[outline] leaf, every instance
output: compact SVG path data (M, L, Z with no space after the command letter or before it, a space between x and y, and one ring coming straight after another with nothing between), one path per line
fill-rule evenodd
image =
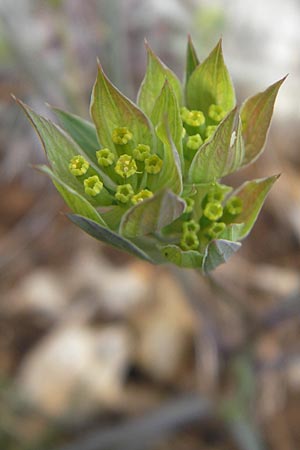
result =
M18 99L18 104L22 107L39 136L54 173L69 186L80 193L81 195L85 196L82 184L79 180L70 173L69 168L69 163L73 156L80 155L86 156L82 150L65 131L49 120L37 114L30 108ZM90 160L91 167L98 173L104 181L105 185L113 189L115 188L115 184ZM95 203L95 200L90 199L91 203Z
M160 247L163 256L170 262L180 267L185 268L201 268L202 264L203 256L199 252L191 250L187 251L184 251L179 247L175 245L168 245Z
M191 75L200 63L194 46L190 34L188 37L186 61L185 86L185 91L187 88L187 84Z
M236 162L240 163L240 158L234 155L236 151L240 152L241 150L240 146L233 145L232 148L230 145L236 111L234 108L223 120L220 124L210 140L207 142L198 150L193 159L188 173L189 182L193 183L207 183L218 179L236 169Z
M224 263L229 259L231 255L238 251L242 243L229 241L224 239L217 239L210 242L206 249L206 251L203 260L202 268L205 273L207 273L213 270L220 265Z
M240 239L240 235L244 225L243 223L235 223L227 226L223 232L218 236L221 239L223 239L231 241L237 241Z
M155 128L159 124L164 120L168 121L167 122L170 135L175 145L181 160L181 165L184 162L182 144L182 133L183 129L182 122L180 115L179 107L178 102L175 96L174 91L168 80L165 80L163 87L159 96L156 101L153 109L151 115L151 120Z
M147 43L146 42L147 58L147 69L138 94L138 104L145 113L150 116L157 98L160 94L166 79L167 79L173 89L179 105L182 105L182 94L180 82L174 73L156 56Z
M109 228L115 231L119 230L120 223L123 216L127 210L127 209L126 205L111 205L107 206L98 208L98 210L101 215L107 224Z
M65 131L49 120L37 114L22 102L18 100L18 102L25 112L39 136L54 173L70 187L87 199L82 183L69 172L69 162L73 156L80 154L86 156L81 149ZM106 189L102 189L101 196L96 199L88 197L88 201L94 205L99 205L99 202L104 205L111 202L111 198ZM91 166L100 176L108 187L114 189L115 185L90 159L89 161Z
M226 111L230 111L235 105L235 95L233 85L228 71L225 65L222 52L222 43L220 39L218 44L206 59L199 65L197 67L191 75L187 85L187 106L191 109L201 110L206 115L211 104L216 104L221 106Z
M37 169L49 176L52 180L56 188L72 211L77 214L81 215L93 220L98 223L105 227L107 227L106 223L98 213L94 207L81 195L57 177L48 166L43 165L41 166L37 166Z
M96 163L96 158L95 153L100 147L97 137L95 126L90 121L85 120L78 116L62 110L58 108L52 108L59 120L62 126L73 139L89 157L92 160Z
M182 179L180 158L169 132L167 120L164 120L156 129L157 135L164 145L163 150L163 165L161 171L156 175L149 174L147 178L147 187L151 190L156 191L160 189L167 188L171 189L176 194L180 194L182 191Z
M284 77L269 87L264 91L246 100L242 106L240 113L242 121L242 132L245 145L245 154L243 162L243 165L249 164L259 157L263 150L271 120L275 101L279 89L286 77Z
M169 190L163 190L158 192L152 197L144 201L129 209L127 213L123 216L120 227L120 233L125 236L131 238L158 232L165 226L169 224L182 214L185 207L185 202L171 191Z
M279 175L275 175L270 177L249 181L243 184L240 188L235 191L232 195L241 198L243 203L243 209L241 213L234 218L232 222L237 223L244 223L243 227L239 235L239 240L247 236L251 230L255 222L262 207L266 197L271 188L274 183L279 177Z
M114 152L115 146L111 137L113 129L120 127L128 127L133 134L133 140L136 145L140 143L153 147L153 133L150 122L141 110L118 90L108 79L99 64L98 71L98 75L92 91L91 105L90 110L92 118L95 124L99 140L102 146L110 149Z
M114 232L102 226L94 221L79 215L71 214L68 216L71 221L78 226L87 233L98 240L106 243L118 249L129 253L140 258L150 262L154 263L144 251L139 248L130 241L120 236Z

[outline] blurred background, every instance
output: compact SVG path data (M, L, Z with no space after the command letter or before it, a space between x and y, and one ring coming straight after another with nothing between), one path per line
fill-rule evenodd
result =
M0 366L0 449L9 450L292 450L300 448L300 128L300 3L296 0L233 1L226 0L0 0ZM239 103L289 73L289 77L280 91L265 153L257 162L227 180L235 186L247 179L283 173L271 193L251 235L230 262L216 270L211 278L203 278L190 271L151 266L98 243L74 227L64 215L67 210L51 183L29 165L45 162L43 151L34 132L11 97L12 92L39 112L51 117L46 102L87 118L90 93L96 74L96 57L100 58L108 77L126 94L134 100L145 70L146 60L143 42L145 36L155 52L182 78L188 32L192 37L202 60L222 36L226 62L235 83Z

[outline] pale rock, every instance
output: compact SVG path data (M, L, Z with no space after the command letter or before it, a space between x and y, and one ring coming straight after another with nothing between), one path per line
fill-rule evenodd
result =
M96 294L99 308L109 315L125 316L132 311L132 309L146 300L149 289L149 284L152 271L149 265L144 264L141 262L124 267L118 268L114 267L107 261L103 258L88 250L83 250L76 256L66 279L69 287L70 294L73 298L84 286Z
M293 361L288 364L286 370L287 382L290 388L294 391L300 392L300 357L296 357Z
M122 391L126 372L130 358L132 345L131 336L127 328L121 326L109 326L96 330L81 326L72 326L55 330L38 344L26 357L20 369L17 381L19 393L26 403L44 414L54 417L80 420L104 408L112 408L119 398Z
M253 268L253 270L250 277L252 286L263 291L274 295L279 296L285 297L298 290L300 286L300 281L299 274L295 271L291 269L270 265L261 265L257 268Z
M195 318L188 304L188 301L179 285L169 276L164 274L157 277L156 282L153 303L139 312L134 319L136 329L137 328L139 337L136 342L136 364L151 376L159 381L174 381L181 371L186 368L187 356L192 347Z
M59 277L52 271L48 269L38 269L31 273L23 279L20 282L10 294L10 300L6 307L12 312L17 312L22 311L41 314L54 318L58 318L66 306L68 301L66 291Z

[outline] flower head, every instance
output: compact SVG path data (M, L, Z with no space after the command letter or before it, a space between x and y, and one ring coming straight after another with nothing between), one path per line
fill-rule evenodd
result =
M55 109L61 124L69 133L63 132L50 121L38 115L20 102L39 134L47 153L51 168L44 166L40 169L50 176L73 212L69 217L76 224L95 237L154 263L170 262L183 267L194 267L208 272L223 262L241 246L240 241L247 236L254 224L266 196L277 177L248 181L230 194L232 187L222 184L221 179L255 160L262 151L271 119L274 102L283 79L245 101L239 111L236 106L234 88L224 60L220 41L201 65L193 45L189 38L184 89L174 73L166 67L147 45L148 67L138 95L137 105L124 96L109 80L100 66L93 90L90 110L93 123L88 123L74 115Z

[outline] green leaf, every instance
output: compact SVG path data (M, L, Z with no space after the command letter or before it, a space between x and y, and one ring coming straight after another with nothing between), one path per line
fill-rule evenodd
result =
M170 262L180 267L185 268L201 268L202 264L203 256L199 252L191 250L187 251L184 251L179 247L175 245L168 245L160 247L163 256Z
M141 110L118 90L108 79L99 65L97 78L93 88L90 111L93 120L95 124L99 140L102 146L110 149L114 152L115 146L111 137L113 129L120 127L128 127L133 134L133 140L136 145L140 143L153 147L153 133L150 122Z
M18 104L22 107L39 136L54 173L69 186L83 196L86 197L82 183L74 176L69 172L69 163L72 158L77 155L81 155L86 156L82 150L65 131L49 120L37 114L30 108L18 99ZM105 175L90 159L89 161L91 166L100 176L108 187L115 189L115 185L107 175ZM110 203L110 197L105 188L103 189L100 198L104 205ZM100 204L98 200L89 197L88 199L93 205Z
M243 162L243 166L252 162L262 153L273 112L274 105L278 91L286 76L269 87L264 91L246 100L242 106L240 113L242 121L242 132L245 145L245 154Z
M208 141L198 150L193 159L190 167L188 176L189 182L200 183L207 183L218 179L230 173L236 169L241 160L241 152L243 155L243 146L239 145L241 142L239 132L239 139L237 139L232 146L230 146L232 135L234 121L235 119L236 109L233 109L223 120L220 124L210 140Z
M234 242L222 239L217 239L210 242L206 249L206 251L203 260L202 268L205 273L207 273L213 270L220 265L224 263L229 259L231 255L238 251L242 244L238 242Z
M206 59L194 70L189 79L187 86L187 104L188 108L202 111L207 116L208 109L211 104L216 104L221 106L226 111L230 111L235 105L235 93L229 73L225 65L222 52L222 45L221 40Z
M241 197L243 204L243 211L237 216L233 220L234 223L242 223L244 224L239 234L239 240L247 236L251 230L255 222L262 207L266 197L271 188L274 183L279 177L279 175L277 175L266 178L249 181L245 183L231 195Z
M149 174L147 178L147 185L150 190L156 191L160 189L167 188L171 189L176 194L180 194L182 191L182 183L181 164L179 155L170 134L167 120L163 120L156 129L157 135L164 145L162 158L163 160L163 165L161 171L156 175Z
M71 221L82 229L87 233L98 240L106 243L118 249L129 253L140 258L150 262L154 263L144 251L139 248L130 241L122 237L110 230L102 226L94 221L80 215L70 214L68 216Z
M153 109L151 115L151 120L154 126L155 127L160 124L163 120L167 120L170 135L175 145L181 160L182 165L184 160L183 156L182 143L182 133L183 129L182 122L180 115L179 107L178 102L175 96L174 91L168 80L165 80L163 87L159 96L156 101Z
M224 239L230 241L236 241L240 239L240 236L243 229L244 225L243 223L235 223L227 226L223 232L218 236L220 239Z
M191 75L200 63L194 46L190 34L188 37L186 61L185 86L185 91L187 87L187 84Z
M78 116L62 110L58 108L52 108L59 120L62 126L73 139L89 157L92 160L96 163L97 162L96 158L95 153L100 147L97 137L95 126L90 121L85 120Z
M171 191L169 190L163 190L158 192L151 198L147 199L128 210L128 212L123 216L120 227L120 233L125 236L131 238L158 232L165 226L169 224L182 214L185 207L185 202Z
M109 228L115 231L119 230L120 223L123 216L127 210L128 208L124 205L125 206L119 205L111 205L107 206L98 208L98 210L101 215L107 224Z
M166 79L167 79L173 89L179 105L182 105L182 91L180 82L174 73L156 56L147 43L146 42L147 58L147 69L138 94L138 104L145 113L150 116L157 98L160 94Z
M107 227L106 223L98 213L94 207L81 195L65 183L56 175L52 171L48 166L43 165L41 166L37 166L37 169L49 176L52 180L56 188L72 211L77 214L84 216L100 224L105 227Z
M85 196L82 184L76 177L69 172L69 163L73 156L80 155L86 156L82 150L65 131L55 124L50 120L38 115L28 106L19 100L17 100L18 104L22 107L39 136L54 173L69 186L84 196ZM104 181L106 186L115 189L115 184L89 159L91 166L100 176ZM92 204L96 202L91 199Z

